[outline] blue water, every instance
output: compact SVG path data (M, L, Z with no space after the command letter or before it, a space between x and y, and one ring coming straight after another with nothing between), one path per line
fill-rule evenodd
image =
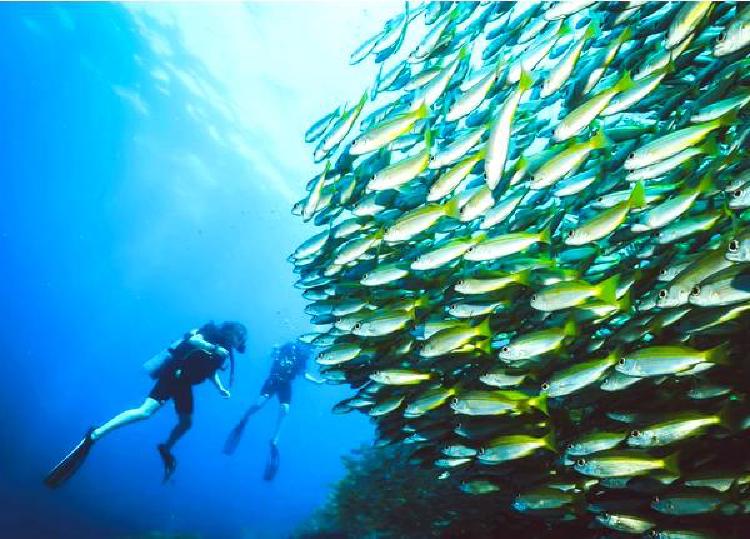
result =
M316 169L301 137L306 125L344 99L354 99L371 75L347 67L346 58L362 36L380 26L379 7L347 4L181 6L14 4L0 6L0 164L0 343L1 349L0 529L4 537L127 537L158 531L194 533L207 537L285 537L325 500L330 485L343 474L340 456L373 436L369 424L360 416L332 416L329 408L348 393L345 388L295 381L292 409L280 441L282 466L274 483L261 481L268 441L276 415L275 400L251 420L239 452L232 459L219 454L225 435L256 396L270 365L270 346L309 330L287 255L313 231L288 212ZM141 363L188 329L210 320L238 319L249 327L249 350L240 360L232 399L224 402L208 384L197 388L194 427L174 449L180 464L173 484L163 486L156 447L176 420L170 403L149 421L116 431L96 444L83 469L61 490L49 491L40 484L44 474L90 427L143 400L151 385Z

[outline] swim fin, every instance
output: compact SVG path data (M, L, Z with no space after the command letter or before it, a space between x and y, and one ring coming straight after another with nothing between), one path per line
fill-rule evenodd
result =
M235 452L239 444L249 417L245 416L231 431L225 442L223 450L224 454L231 455Z
M167 483L174 473L176 469L177 462L176 459L169 450L165 444L159 444L157 447L159 453L162 459L164 466L164 474L163 483Z
M87 432L83 439L76 445L74 449L63 458L44 479L44 484L51 488L55 488L59 487L74 475L76 471L80 468L88 454L94 442L92 434L95 429L93 426Z
M270 445L270 454L266 466L264 473L263 479L267 481L273 480L278 470L280 458L278 448L275 443L271 442Z

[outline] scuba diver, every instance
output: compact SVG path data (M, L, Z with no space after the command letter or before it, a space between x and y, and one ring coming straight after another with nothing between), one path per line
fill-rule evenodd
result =
M270 453L264 474L264 479L269 481L274 478L279 466L279 460L278 441L282 424L290 409L292 390L292 383L295 378L305 371L308 360L312 354L311 347L297 342L290 342L283 345L274 346L272 353L272 364L271 369L260 391L260 395L254 404L249 407L239 422L230 433L224 447L224 453L230 455L234 453L241 439L246 424L250 417L262 408L274 394L279 399L279 410L273 435L270 441ZM323 383L306 372L305 378L316 383Z
M95 442L113 430L149 418L169 400L173 400L178 419L177 425L173 428L165 442L158 445L157 449L164 465L164 481L169 480L176 468L177 462L171 451L176 442L191 428L194 404L192 386L210 379L223 398L230 398L230 393L222 384L218 371L226 369L228 359L230 371L229 387L234 381L234 351L245 353L247 330L243 324L236 322L217 324L210 322L199 328L190 331L166 349L146 362L144 367L156 382L148 396L140 407L124 411L99 427L91 427L78 445L44 478L44 483L52 488L62 485L80 468Z

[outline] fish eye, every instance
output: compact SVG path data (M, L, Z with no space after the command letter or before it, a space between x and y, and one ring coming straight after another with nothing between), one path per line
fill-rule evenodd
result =
M541 385L541 387L542 391L546 391L550 389L550 384L546 382Z
M457 286L461 286L465 284L465 282L462 278L462 280L459 280L457 283L456 282Z
M457 304L453 304L449 306L449 310L453 310L457 309Z
M586 464L586 460L582 458L580 458L575 461L575 464L580 467L584 466Z
M604 197L602 196L601 196L597 198L597 202L601 203L602 202L604 201Z
M718 42L722 42L726 40L727 35L726 31L722 31L718 37Z
M361 328L361 323L355 323L353 327L356 330Z
M660 501L660 500L659 496L654 496L653 501L653 503L659 503Z
M662 299L667 297L667 290L665 289L663 289L659 291L659 297L662 298Z
M742 196L742 190L740 189L738 189L733 192L733 196L736 198L738 198Z
M628 157L628 159L633 160L631 159L635 159L635 153L633 152L631 152Z
M573 230L569 230L567 233L567 237L569 238L573 237L574 233L574 231Z
M602 518L605 519L609 519L610 516L608 512L602 512L601 515Z
M575 448L575 444L573 443L571 443L567 445L567 449L570 450L574 449Z
M641 432L638 430L632 430L631 432L631 436L634 437L639 437L641 436Z
M618 365L622 366L626 365L624 364L626 363L624 358L618 361Z
M696 285L692 288L691 293L693 295L699 295L700 293L700 287Z
M508 353L510 350L508 346L504 346L502 349L503 354L504 353Z
M475 248L476 247L472 246L468 248L466 252L468 253L473 251Z
M532 294L531 301L535 301L537 300L537 296L535 293L533 296Z
M732 252L736 252L739 248L739 242L735 239L736 240L731 240L728 246L728 250Z

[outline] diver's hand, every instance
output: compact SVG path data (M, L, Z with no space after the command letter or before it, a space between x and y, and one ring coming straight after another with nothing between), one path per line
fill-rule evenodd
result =
M223 360L227 358L229 356L229 352L224 348L218 345L216 345L211 352L219 358Z
M310 381L317 384L322 384L326 381L315 377L309 373L305 373L304 377L309 381Z

